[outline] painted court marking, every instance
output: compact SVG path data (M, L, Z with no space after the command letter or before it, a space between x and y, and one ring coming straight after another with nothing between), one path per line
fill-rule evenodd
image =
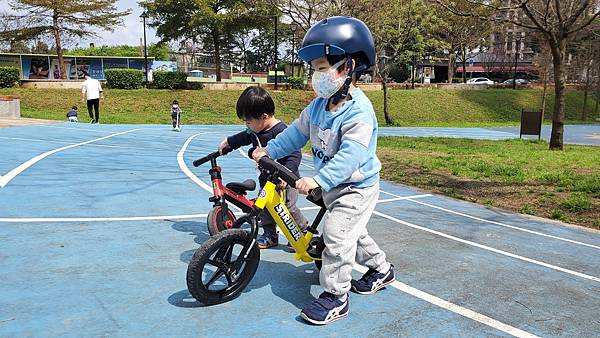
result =
M600 249L600 246L595 245L566 238L552 235L532 230L511 225L482 218L455 211L428 203L425 202L412 200L409 197L408 201L419 204L446 212L484 222L497 225L504 227L537 235L567 242L588 247L596 249ZM392 193L381 191L383 193L387 194L391 196L401 197L397 195Z
M187 148L191 142L196 136L204 134L205 133L198 133L189 137L181 148L177 155L177 161L181 170L195 183L202 188L211 194L213 193L212 187L208 185L201 180L195 175L191 171L186 164L184 160L184 155ZM241 209L234 205L230 205L239 212L241 212Z
M597 282L600 282L600 278L589 275L543 262L494 248L481 244L463 239L438 231L404 221L377 211L373 211L374 214L395 222L401 224L420 230L422 230L439 236L473 246L489 251L527 262L546 267L551 269L569 274L590 280Z
M38 223L61 222L93 222L116 221L140 221L155 220L178 219L185 219L206 218L208 214L202 214L176 215L152 216L124 217L66 217L58 218L60 217L52 218L0 218L0 222L19 223Z
M477 312L447 301L415 288L396 280L396 281L389 285L403 292L442 308L496 329L517 337L539 337L526 331L514 327ZM368 270L367 268L359 265L355 265L354 269L359 272L365 274Z
M71 217L25 218L0 218L0 223L38 223L61 222L92 222L115 221L139 221L154 220L177 219L183 219L206 218L209 214L204 213L202 214L172 215L158 216L130 216L108 217ZM423 195L416 195L380 200L376 203L386 203L413 198L421 198L430 196L428 193ZM317 206L312 207L298 208L303 211L321 209ZM233 213L237 216L245 214L241 211L235 212Z
M3 176L0 176L0 188L5 187L11 180L22 172L36 163L41 160L53 154L61 151L79 146L88 144L110 138L112 137L129 133L140 129L133 129L126 131L112 134L84 142L66 146L49 151L34 157L15 168Z

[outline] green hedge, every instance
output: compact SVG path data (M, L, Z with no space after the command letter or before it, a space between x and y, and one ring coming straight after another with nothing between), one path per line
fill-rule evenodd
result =
M20 71L18 68L14 67L0 67L0 88L3 88L12 87L19 83L20 79Z
M303 89L305 88L304 79L303 77L289 77L288 79L288 83L289 83L292 89Z
M108 69L104 71L109 88L126 89L136 89L141 88L144 82L144 73L142 70L128 69Z
M154 71L153 74L153 83L155 88L162 89L185 89L186 87L187 76L184 72L172 71Z

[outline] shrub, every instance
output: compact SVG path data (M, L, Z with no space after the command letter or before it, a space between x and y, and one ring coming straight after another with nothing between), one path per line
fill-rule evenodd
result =
M18 68L14 67L0 67L0 88L3 88L12 87L19 83L20 79L20 72Z
M126 89L136 89L141 88L144 82L144 73L142 70L130 69L105 69L105 75L109 88Z
M288 82L292 89L305 89L304 78L302 77L289 77L288 80Z
M153 73L153 77L154 87L161 89L186 89L187 76L184 72L164 71L155 71Z

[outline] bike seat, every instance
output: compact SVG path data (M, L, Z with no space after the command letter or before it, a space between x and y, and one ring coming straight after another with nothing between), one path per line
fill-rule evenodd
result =
M226 184L226 187L231 190L238 194L245 194L247 190L248 191L254 191L256 187L256 183L253 179L248 179L242 182L231 182Z

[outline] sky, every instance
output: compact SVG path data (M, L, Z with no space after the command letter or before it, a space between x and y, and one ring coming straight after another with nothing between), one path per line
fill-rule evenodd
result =
M123 18L123 22L124 26L115 28L114 32L100 31L97 32L98 38L90 38L84 39L78 42L80 47L87 47L92 41L96 46L105 45L140 45L140 38L143 38L143 27L142 20L139 16L143 12L141 7L138 5L137 0L118 0L116 4L118 10L123 11L129 9L133 10L131 14ZM160 40L156 37L154 29L147 26L146 30L147 40L149 44ZM7 10L9 1L7 0L0 0L0 11ZM65 46L72 48L76 46Z

